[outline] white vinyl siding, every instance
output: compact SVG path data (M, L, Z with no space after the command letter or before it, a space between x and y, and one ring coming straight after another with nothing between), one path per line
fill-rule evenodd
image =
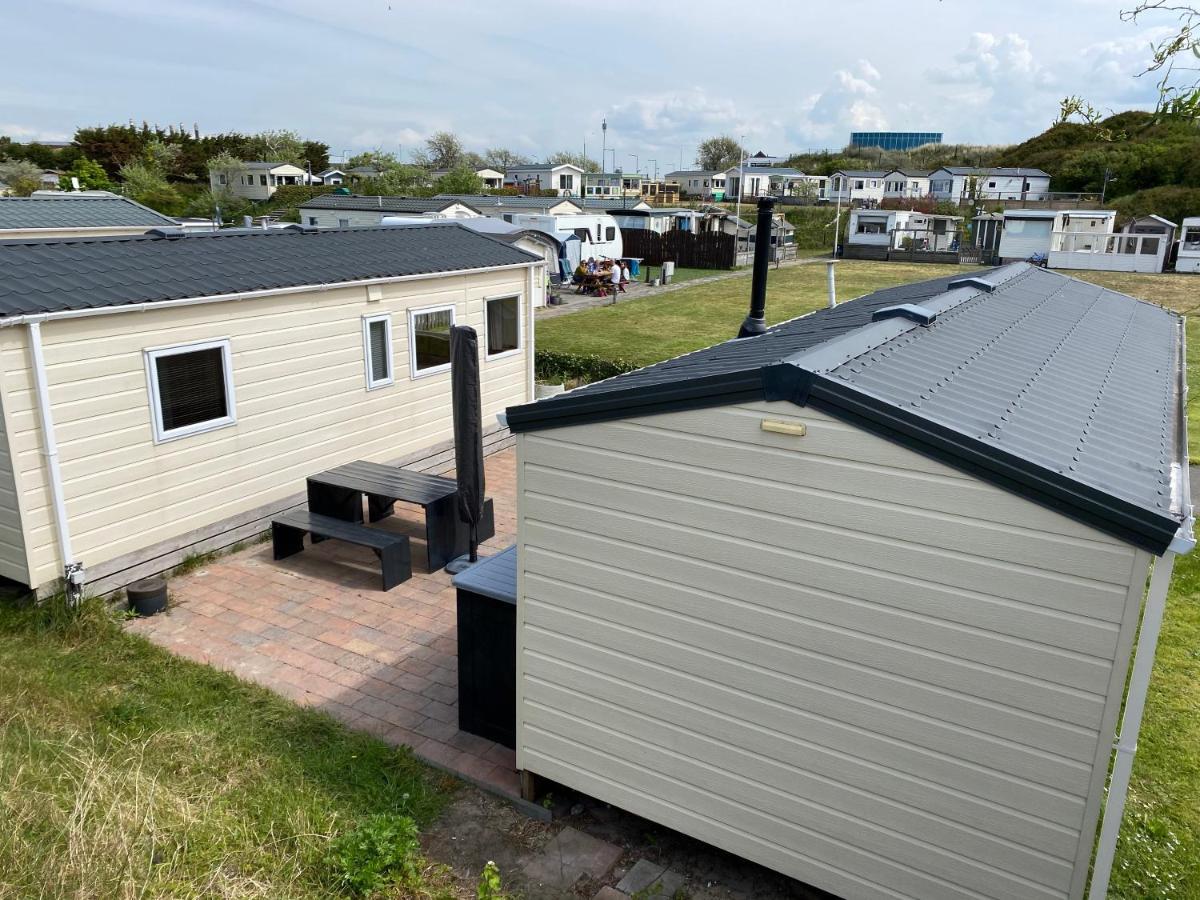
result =
M525 316L528 269L514 269L383 284L46 322L42 331L65 493L75 553L89 568L303 492L306 476L354 459L388 462L452 438L449 372L399 383L395 390L364 391L362 315L392 314L394 369L408 371L408 308L433 304L455 309L457 321L483 331L483 297L520 292ZM229 338L237 390L237 424L162 445L153 443L143 353L145 347ZM0 371L32 584L39 585L61 574L24 328L0 328ZM485 366L481 388L484 420L490 421L508 406L532 399L525 351Z
M1005 218L998 251L1001 258L1026 259L1037 253L1048 254L1051 246L1051 234L1054 224L1051 218Z
M858 898L1078 898L1082 890L1148 555L1073 520L844 423L789 403L758 403L547 430L519 436L518 765L838 894ZM803 421L805 437L765 433L759 426L765 417Z
M391 314L363 317L364 358L367 390L371 390L394 383L392 354L391 327Z
M20 499L15 479L9 441L6 404L0 404L0 575L26 585L29 583L25 540L21 525Z

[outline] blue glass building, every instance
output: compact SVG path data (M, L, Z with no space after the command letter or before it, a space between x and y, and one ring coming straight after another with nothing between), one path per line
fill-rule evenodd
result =
M924 144L942 142L943 132L899 132L877 131L875 132L851 132L850 146L863 147L877 147L886 150L910 150Z

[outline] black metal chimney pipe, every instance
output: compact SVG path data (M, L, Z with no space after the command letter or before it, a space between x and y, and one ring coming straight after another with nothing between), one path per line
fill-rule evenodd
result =
M774 198L764 197L758 200L757 224L752 278L750 310L740 329L738 337L743 338L762 334L766 332L765 314L767 279L772 243L771 238L772 234Z

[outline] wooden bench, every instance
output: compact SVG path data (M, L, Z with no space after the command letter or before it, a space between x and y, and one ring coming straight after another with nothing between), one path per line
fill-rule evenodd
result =
M460 521L457 511L457 482L453 479L367 461L357 460L307 478L308 506L314 512L351 522L362 522L362 494L368 497L368 520L375 522L393 514L393 505L396 501L422 505L425 515L427 556L429 571L438 571L454 558L467 552L469 535L466 524ZM492 500L485 500L484 516L478 527L478 540L482 542L494 536L494 517Z
M381 561L383 590L387 591L412 577L409 537L303 510L292 510L272 519L273 559L280 560L301 552L304 548L303 539L305 533L324 539L332 539L371 548Z

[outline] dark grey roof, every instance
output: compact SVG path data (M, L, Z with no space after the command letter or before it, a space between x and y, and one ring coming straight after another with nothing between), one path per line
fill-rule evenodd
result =
M14 229L112 227L144 227L148 229L176 224L174 220L124 197L116 196L93 196L64 194L60 197L0 197L0 231Z
M498 205L515 208L520 207L526 207L532 209L542 209L552 207L565 202L581 206L580 198L545 196L510 195L468 195L446 194L436 194L438 199L454 200L465 203L485 213Z
M888 170L836 170L833 174L839 174L846 177L857 178L883 178L888 172Z
M995 175L1019 177L1050 177L1048 173L1036 168L1004 167L984 167L958 166L944 166L940 169L955 175Z
M310 285L334 284L362 280L529 263L540 259L486 235L452 224L334 229L236 230L166 236L159 233L125 237L0 242L0 318Z
M761 337L735 340L508 411L508 425L517 431L763 399L810 405L1045 504L1153 552L1163 553L1188 517L1181 317L1166 309L1060 274L1020 263L966 277L944 278L884 290L774 327ZM926 326L902 317L873 320L877 311L910 303L931 309L937 317Z
M436 212L463 201L458 201L447 198L323 194L302 202L300 209L346 210L415 213Z

